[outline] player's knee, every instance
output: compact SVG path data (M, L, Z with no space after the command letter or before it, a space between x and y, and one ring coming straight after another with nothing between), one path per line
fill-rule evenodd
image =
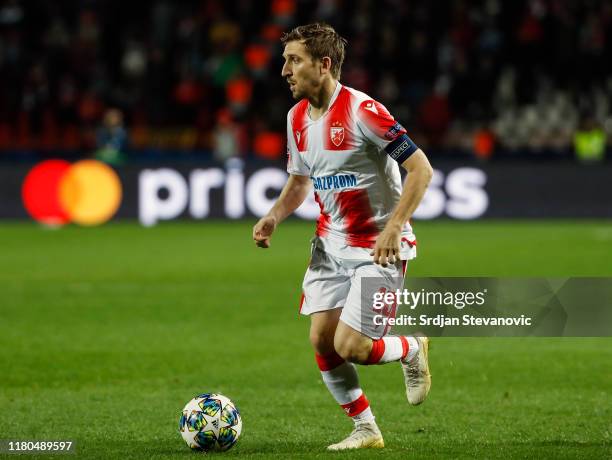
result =
M333 334L331 335L321 331L313 331L311 330L309 339L314 349L318 354L323 355L327 355L334 352Z
M338 354L339 355L345 360L351 362L353 362L353 351L348 345L344 344L338 344L340 345L336 345L335 349Z
M361 341L354 340L348 340L340 341L336 340L334 344L336 352L345 360L353 363L360 364L366 363L369 355L369 350L365 347Z

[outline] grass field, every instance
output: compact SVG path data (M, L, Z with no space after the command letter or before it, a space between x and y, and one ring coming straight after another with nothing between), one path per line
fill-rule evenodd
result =
M324 388L307 340L308 320L297 315L301 279L307 262L311 224L289 222L280 227L269 251L257 250L249 239L252 222L208 223L170 223L147 229L127 222L92 229L71 227L51 231L26 223L0 224L0 439L74 439L79 458L194 458L176 430L179 411L193 395L209 390L224 393L236 401L244 421L243 437L235 448L222 455L250 458L545 458L612 458L612 339L486 339L436 339L431 350L433 388L427 403L418 407L408 407L398 364L360 369L361 380L388 444L385 450L327 454L324 447L349 433L352 425ZM419 258L409 267L410 276L612 276L612 222L420 222L415 226L419 240Z

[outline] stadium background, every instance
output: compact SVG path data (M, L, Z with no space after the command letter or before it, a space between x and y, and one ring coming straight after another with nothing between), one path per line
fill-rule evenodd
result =
M612 204L610 153L612 80L612 3L605 1L368 1L168 2L66 1L59 2L0 0L0 236L4 243L0 260L0 434L19 439L75 439L81 457L177 457L187 453L175 428L181 406L197 392L221 391L235 400L245 419L244 437L229 455L295 457L324 456L322 447L348 432L349 426L321 384L307 341L307 322L295 316L312 223L295 219L281 226L270 251L256 251L249 239L254 219L276 195L283 176L285 113L293 103L280 74L280 33L296 24L325 19L350 41L341 81L381 100L427 153L437 173L416 225L420 257L410 267L411 276L611 276ZM431 399L419 409L404 408L398 368L363 369L362 379L389 445L382 457L562 457L603 458L610 455L610 339L439 339L431 357L435 384ZM25 177L34 165L58 157L73 162L91 158L110 165L119 176L123 196L115 219L96 227L38 225L27 213L21 195ZM186 197L165 218L143 219L143 172L173 171L173 185L160 186L148 196L158 204L185 191ZM217 178L206 205L193 212L192 174L199 171ZM257 190L257 200L247 198L247 190Z

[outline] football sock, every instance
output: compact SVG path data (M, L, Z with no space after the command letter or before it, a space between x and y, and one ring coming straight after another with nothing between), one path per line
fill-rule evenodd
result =
M334 352L324 356L317 354L315 355L318 366L321 372L323 381L334 398L343 409L348 416L352 418L355 422L374 422L375 419L370 407L369 403L359 384L356 368L353 364L346 361L340 357L337 353Z
M409 361L415 356L418 351L418 342L413 336L388 336L377 340L373 340L373 344L372 349L368 358L367 364L383 364L400 360Z

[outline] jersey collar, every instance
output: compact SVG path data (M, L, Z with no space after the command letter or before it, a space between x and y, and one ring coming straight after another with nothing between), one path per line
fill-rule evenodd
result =
M332 95L327 109L321 116L317 121L323 119L331 109L341 90L343 86L339 81L337 81L336 86ZM307 110L307 116L309 121L314 122L310 116L310 103L308 103Z
M334 91L330 100L329 107L328 105L328 110L331 108L338 96L342 88L341 82L337 81L335 90Z

